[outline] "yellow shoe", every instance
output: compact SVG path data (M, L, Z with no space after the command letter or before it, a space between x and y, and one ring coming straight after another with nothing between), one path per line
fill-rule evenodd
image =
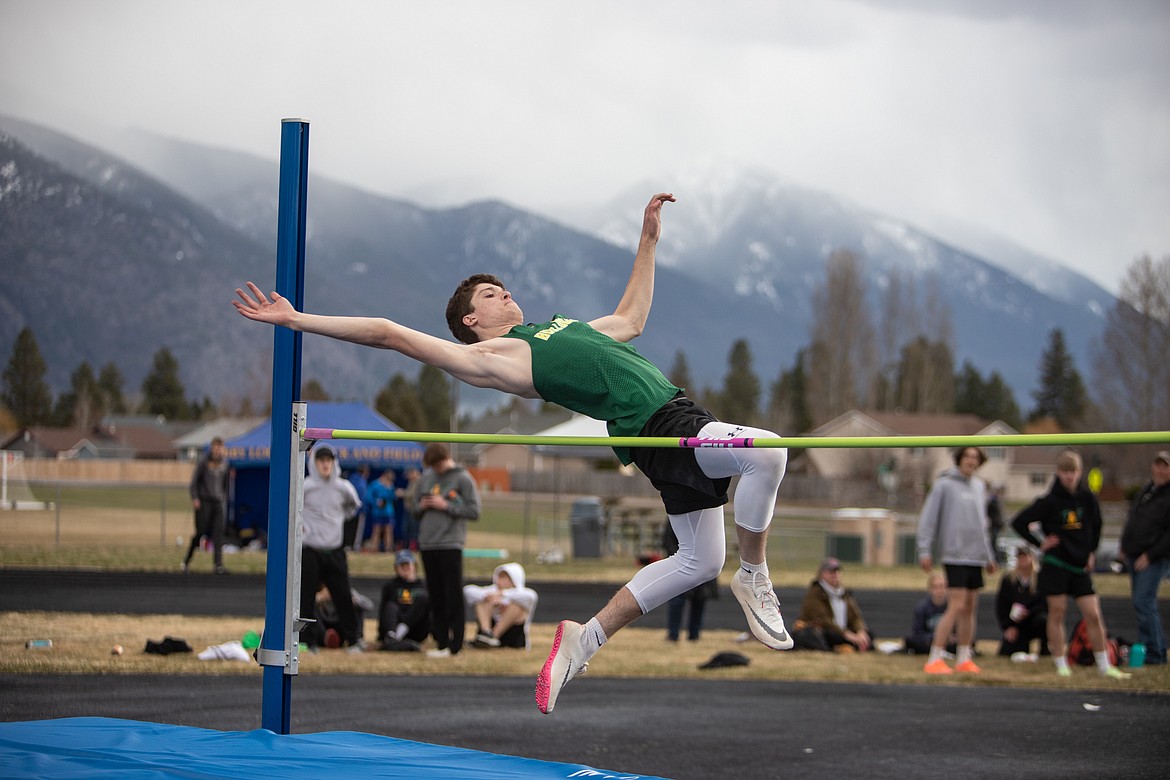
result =
M1121 671L1116 667L1110 666L1107 671L1101 673L1102 676L1109 679L1122 680L1129 680L1133 675Z
M959 664L955 668L955 672L974 674L981 674L981 668L972 661L970 659Z
M953 674L953 670L948 666L944 660L940 658L928 663L924 665L923 670L927 675L949 675Z
M1070 678L1072 675L1071 668L1067 667L1061 667L1056 670L1059 677L1066 678Z

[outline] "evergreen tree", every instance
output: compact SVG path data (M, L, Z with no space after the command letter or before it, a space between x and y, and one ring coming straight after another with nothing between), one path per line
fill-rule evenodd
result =
M813 426L806 397L805 349L801 349L796 354L793 365L790 369L783 371L778 379L772 386L769 407L769 423L780 435L793 435L809 431Z
M321 384L316 378L312 378L303 383L300 400L303 402L322 402L331 400L330 396Z
M729 369L724 379L722 394L722 409L725 419L748 425L757 425L759 421L759 408L761 392L761 384L752 367L752 357L750 347L746 339L739 339L734 342L728 357Z
M955 395L954 412L961 414L974 414L980 416L987 390L986 384L981 374L970 361L966 359L955 379Z
M1031 394L1036 404L1029 416L1030 421L1051 417L1063 430L1073 430L1084 418L1088 409L1087 396L1083 382L1065 345L1063 333L1058 327L1050 331L1048 344L1040 360L1039 387Z
M375 408L378 413L404 430L415 431L425 430L426 417L415 386L403 374L395 374L379 392L375 399Z
M999 373L993 371L989 378L985 379L969 361L965 361L955 380L956 389L954 411L958 413L971 414L987 420L1000 420L1018 429L1020 425L1020 412L1010 388Z
M192 419L204 421L214 420L218 412L216 405L209 397L205 395L202 400L191 404L190 415Z
M155 353L151 371L144 380L142 386L143 401L141 409L145 414L162 415L169 420L182 420L190 418L190 407L185 397L185 390L180 378L178 361L167 347L162 347Z
M692 382L688 363L684 353L681 349L676 351L671 368L667 376L668 380L676 386L685 390L692 389Z
M442 370L430 365L423 365L420 370L417 382L417 395L421 405L425 422L422 428L407 430L416 430L438 432L450 432L454 405L450 379Z
M987 407L986 419L994 420L998 419L1017 429L1021 428L1022 415L1011 388L997 370L993 371L990 375L986 385Z
M25 326L18 334L11 357L3 373L3 392L0 399L22 427L43 424L49 421L52 410L52 393L45 379L47 367L31 329Z
M128 409L123 393L124 379L115 363L109 362L101 370L96 381L103 397L103 404L106 414L125 414Z
M60 426L74 426L88 431L106 415L104 395L99 386L92 368L87 361L83 361L71 376L70 391L59 395L53 417L53 422Z

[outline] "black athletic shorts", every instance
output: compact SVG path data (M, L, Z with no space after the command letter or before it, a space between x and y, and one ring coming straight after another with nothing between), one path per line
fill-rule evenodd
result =
M948 588L960 588L968 590L979 590L984 587L983 568L979 566L948 564L944 564Z
M645 474L660 493L668 514L677 515L724 505L728 500L727 492L731 478L711 479L704 474L698 465L693 448L658 448L636 447L630 449L634 464ZM681 394L661 407L645 424L639 435L646 437L696 437L703 427L718 420L706 410Z
M1083 571L1073 571L1052 563L1045 562L1041 566L1036 583L1038 593L1045 596L1069 595L1075 599L1084 596L1093 595L1095 591L1090 573Z

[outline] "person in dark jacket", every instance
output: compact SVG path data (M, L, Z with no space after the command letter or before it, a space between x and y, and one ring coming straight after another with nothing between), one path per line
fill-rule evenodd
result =
M182 571L187 574L192 556L202 538L209 538L213 546L214 568L216 574L227 574L222 555L226 522L226 505L229 487L230 470L226 455L226 448L222 438L216 437L211 440L208 452L198 461L189 485L189 492L195 514L195 530L182 565Z
M394 652L421 652L421 644L431 632L430 601L425 585L418 577L414 554L408 550L400 550L395 557L395 577L382 586L379 610L378 634L382 649Z
M842 585L840 576L841 564L837 558L826 558L820 565L817 578L811 581L803 601L798 621L816 628L822 633L829 649L835 650L841 645L845 651L867 651L873 648L873 638L867 626L853 593Z
M1049 492L1020 512L1012 521L1013 528L1021 537L1042 552L1042 564L1037 585L1039 592L1046 597L1048 606L1047 634L1049 647L1060 676L1069 677L1071 672L1066 655L1065 616L1068 596L1073 598L1086 624L1099 673L1106 678L1126 679L1130 676L1110 664L1106 647L1106 628L1091 576L1102 529L1100 508L1095 495L1081 484L1083 464L1077 452L1065 451L1056 460L1057 475ZM1032 531L1033 524L1038 525L1042 538L1038 538Z
M1002 578L996 601L996 615L1002 634L998 656L1010 656L1018 652L1029 653L1032 640L1040 639L1040 655L1048 656L1047 621L1048 613L1046 597L1038 592L1035 560L1030 549L1024 545L1017 548L1015 567Z
M937 625L947 609L947 581L945 575L939 572L933 572L928 576L927 593L916 605L912 613L910 634L904 638L905 649L908 654L929 655ZM957 648L957 638L953 631L943 648L945 652L954 655Z
M1146 646L1145 664L1166 664L1167 654L1165 634L1158 609L1157 596L1160 583L1170 572L1170 451L1160 451L1155 455L1151 467L1152 480L1134 498L1120 541L1120 546L1131 575L1131 598L1137 618L1138 640Z

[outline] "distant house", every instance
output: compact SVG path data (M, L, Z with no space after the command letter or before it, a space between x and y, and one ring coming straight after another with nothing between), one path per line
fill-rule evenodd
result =
M574 413L559 407L551 407L540 412L525 414L514 409L487 415L461 428L459 433L505 435L534 435L553 426L564 422L572 417ZM534 469L533 454L528 447L521 445L487 443L475 445L459 445L455 450L455 459L467 465L488 470L500 469L508 471Z
M58 459L91 458L99 457L99 443L93 442L94 432L78 428L70 428L39 426L26 426L11 434L0 443L0 449L22 453L28 458Z
M179 460L196 461L209 446L212 439L218 437L226 442L239 437L264 423L269 417L225 417L206 423L175 439L173 445Z
M938 474L953 465L953 448L811 448L806 452L812 471L820 476L833 479L874 479L888 491L913 491L922 495ZM955 414L926 414L851 410L812 431L811 436L846 437L1009 435L1019 432L1002 421L987 421L973 415ZM1054 472L1052 464L1057 451L1042 447L990 447L985 449L989 461L980 469L979 476L992 486L1003 486L1006 500L1025 501L1042 492L1035 487L1038 481L1048 482Z
M26 457L62 460L81 459L176 460L173 438L194 428L194 423L168 423L164 417L138 416L134 417L108 417L91 429L68 427L29 426L22 428L0 443L0 448L24 453Z

